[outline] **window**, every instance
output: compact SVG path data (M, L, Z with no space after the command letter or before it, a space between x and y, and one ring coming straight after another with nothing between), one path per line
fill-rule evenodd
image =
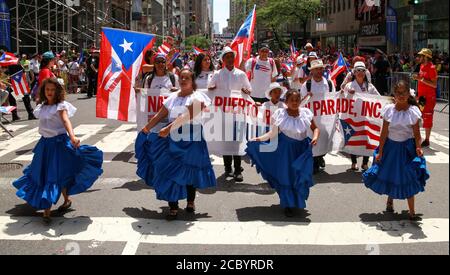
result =
M352 0L348 0L348 8L351 9L351 6Z
M336 0L333 0L333 13L336 13Z
M341 9L341 0L338 0L337 11L339 13Z
M345 0L343 0L342 4L343 6L342 5L342 10L345 11L346 9L346 7Z

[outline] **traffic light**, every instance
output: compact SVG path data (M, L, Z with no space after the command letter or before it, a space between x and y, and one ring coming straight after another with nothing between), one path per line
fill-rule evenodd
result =
M408 3L410 5L416 5L420 3L420 0L409 0Z

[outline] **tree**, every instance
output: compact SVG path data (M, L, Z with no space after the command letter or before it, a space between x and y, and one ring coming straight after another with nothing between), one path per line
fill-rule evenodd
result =
M192 35L194 36L187 37L185 41L186 48L187 50L191 50L193 46L195 46L201 49L208 49L212 43L211 40L202 35Z

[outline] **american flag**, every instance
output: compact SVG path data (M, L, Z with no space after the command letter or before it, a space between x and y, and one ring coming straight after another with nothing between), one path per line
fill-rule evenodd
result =
M4 52L0 57L0 66L8 66L17 64L19 60L14 54L8 52Z
M336 79L340 74L345 72L348 71L348 68L346 63L343 57L342 53L339 54L339 59L334 63L330 78L336 85Z
M14 97L18 98L22 96L30 94L30 89L26 79L26 76L23 70L21 70L13 75L11 78L11 87L14 92Z
M256 4L240 28L230 46L230 48L237 52L237 57L235 60L235 67L239 67L241 63L247 61L251 56L251 52L252 46L254 39L254 32L256 24Z
M158 53L164 54L167 55L170 51L172 47L172 45L171 44L167 42L163 42L163 44L162 45L158 47Z
M379 146L380 138L381 127L377 125L365 120L361 121L355 121L349 118L350 119L340 120L342 128L346 147L354 147L352 148L361 147L370 150L375 150Z
M124 121L135 122L136 118L135 80L144 61L144 55L146 51L152 48L155 40L155 35L110 28L102 28L101 50L98 79L98 88L96 106L96 113L97 117Z

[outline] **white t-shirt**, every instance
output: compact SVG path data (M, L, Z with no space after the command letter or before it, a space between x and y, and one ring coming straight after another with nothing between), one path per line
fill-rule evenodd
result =
M148 87L148 81L151 76L152 75L150 75L146 77L144 84L144 88L157 89L162 89L164 88L169 90L172 88L179 88L179 84L178 77L177 75L173 75L175 76L175 86L173 86L169 76L167 75L161 77L159 76L155 76L152 81L151 86L152 87Z
M321 94L328 93L329 91L328 80L323 77L322 76L322 80L319 82L317 82L313 79L311 79L311 92L314 94ZM305 82L302 86L301 90L301 94L302 98L307 96L308 93L307 88L307 82ZM330 81L332 86L332 92L336 92L333 82Z
M422 117L421 112L418 107L414 106L410 106L408 110L404 111L399 111L395 108L395 104L390 104L385 106L381 113L384 120L389 122L389 126L388 131L389 131L388 138L394 141L399 142L403 142L410 139L414 138L413 127Z
M298 117L293 117L288 114L286 108L281 108L274 113L272 117L273 124L278 127L280 131L287 136L293 139L300 140L304 140L308 135L308 129L310 129L312 118L313 120L313 113L309 109L305 108L301 108Z
M200 75L197 77L195 81L197 85L197 89L206 89L208 88L208 84L212 78L214 74L214 72L212 71L207 71L209 72L202 71Z
M58 69L62 72L68 72L68 69L65 62L62 60L58 60Z
M39 134L46 138L54 137L66 133L65 127L58 111L63 110L67 110L68 116L72 118L77 109L71 104L69 102L63 101L62 103L51 105L47 105L39 104L35 109L33 113L39 120Z
M357 93L367 93L375 95L380 95L375 86L370 83L364 83L363 87L362 85L361 87L356 80L354 81L349 83L345 86L344 91L344 92L348 92L352 90L356 92Z
M241 70L234 68L231 72L226 68L224 68L215 72L208 85L208 87L215 87L221 90L235 90L240 91L244 88L252 91L251 86L246 74Z
M39 74L40 68L40 62L38 60L34 59L33 58L30 62L30 68L35 74Z
M205 104L207 107L211 105L211 101L209 97L202 92L196 91L189 96L181 97L179 96L179 92L176 92L169 95L169 97L164 100L163 104L169 112L168 118L169 122L173 122L175 119L188 110L187 107L191 106L195 100ZM193 124L201 124L202 122L201 118L201 114L199 114L190 122Z
M265 92L272 82L272 78L277 76L278 72L274 61L272 61L273 69L270 60L264 61L260 60L257 56L255 66L253 72L252 71L252 67L253 59L249 59L246 63L245 67L247 72L250 72L254 73L251 80L252 92L252 97L259 98L265 98Z
M68 64L69 72L69 74L74 75L79 75L79 67L80 67L78 63L79 62L73 61Z

